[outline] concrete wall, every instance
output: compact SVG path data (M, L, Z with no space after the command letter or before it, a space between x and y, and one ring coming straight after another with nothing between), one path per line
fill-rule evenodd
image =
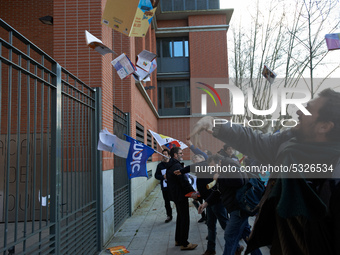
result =
M147 171L152 170L152 177L149 179L145 178L147 177L135 178L131 179L131 209L132 213L134 212L140 203L144 201L145 197L146 199L150 193L155 187L159 182L159 181L154 178L154 173L155 175L156 168L159 162L158 161L156 162L151 162L147 164Z

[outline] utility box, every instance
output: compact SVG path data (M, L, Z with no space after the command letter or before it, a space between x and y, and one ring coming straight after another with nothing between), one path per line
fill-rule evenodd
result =
M144 37L147 32L157 7L159 0L119 0L107 0L106 4L102 18L102 23L128 36L133 37Z

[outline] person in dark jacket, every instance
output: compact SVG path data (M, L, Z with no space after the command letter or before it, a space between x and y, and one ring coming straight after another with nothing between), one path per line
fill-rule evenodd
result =
M203 255L212 255L216 254L216 249L215 251L216 243L216 226L217 220L224 231L228 223L228 216L227 212L220 199L215 199L215 201L210 203L206 209L208 234L207 238L208 242L207 245L207 249ZM207 188L207 184L211 183L213 180L212 175L208 173L202 173L205 168L209 166L215 166L220 163L222 156L214 155L209 157L207 161L203 161L186 167L179 171L176 171L176 174L184 174L190 172L196 172L197 180L197 188L199 192L202 199L206 200L212 194L213 190ZM195 171L196 166L203 171Z
M231 158L236 161L239 161L239 159L235 156L233 148L230 144L224 144L223 149L222 149L216 153L218 153L218 154L224 157L228 157Z
M340 254L340 250L337 245L340 238L340 138L340 93L329 88L319 92L319 96L308 102L306 108L298 110L299 122L296 126L286 131L274 134L265 134L261 132L256 132L250 128L228 123L214 126L214 119L210 117L204 117L194 126L193 137L203 130L206 130L222 141L229 143L238 150L256 159L265 164L277 167L296 167L293 172L286 172L272 173L264 195L260 203L260 209L251 234L246 253L264 245L271 245L271 254L306 254L310 255L325 254ZM324 166L322 174L316 174L316 169L320 170L320 166ZM303 113L302 110L307 110L309 114Z
M169 194L167 184L167 182L165 178L166 174L166 163L169 162L170 153L168 149L163 149L162 152L163 155L162 160L157 166L157 168L155 174L155 178L160 181L161 188L165 205L166 212L167 216L165 223L167 223L171 221L173 217L172 216L172 210L170 202Z
M213 191L211 195L207 198L205 203L201 205L199 209L199 213L205 208L214 203L220 199L225 207L229 214L229 220L227 225L225 229L224 240L225 238L225 245L223 255L234 255L240 246L239 247L239 242L246 228L249 225L248 220L248 215L241 210L239 206L236 198L236 194L237 190L247 183L248 179L247 175L240 171L240 163L234 160L229 157L224 157L221 163L221 167L233 167L236 171L233 170L228 172L224 172L217 176L216 190ZM253 254L261 254L260 250L256 250Z
M175 175L174 171L184 168L180 162L183 158L183 154L182 150L178 147L173 147L170 151L170 159L166 166L167 166L166 176L170 198L174 202L176 206L177 216L176 222L175 241L175 246L181 246L181 250L191 250L195 249L199 245L193 244L188 242L189 230L190 223L189 208L188 199L185 195L191 192L195 192L185 175Z

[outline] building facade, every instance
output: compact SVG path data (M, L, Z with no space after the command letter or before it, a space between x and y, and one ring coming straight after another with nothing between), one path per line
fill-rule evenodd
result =
M37 46L71 73L92 88L101 88L101 128L105 128L123 138L124 132L155 149L161 150L152 137L148 129L180 140L184 142L190 133L190 128L202 115L202 95L207 94L215 84L228 84L228 74L227 32L233 9L219 9L219 0L161 0L159 4L154 18L145 37L141 38L130 38L100 23L106 0L91 1L75 0L38 0L26 1L16 0L4 1L0 2L0 18ZM149 178L136 178L128 180L124 167L125 161L108 152L101 152L101 192L102 196L101 207L101 245L105 246L124 221L148 195L158 182L153 177L156 166L160 159L159 154L153 154L147 165ZM157 54L157 70L151 74L151 82L137 83L131 77L121 80L110 62L118 55L110 54L102 56L88 47L85 40L86 29L119 55L124 52L134 62L138 53L145 49ZM230 109L229 102L229 95L226 90L217 90L220 100L207 99L207 110L211 116L228 117ZM201 138L205 147L215 154L223 145L210 139L202 133ZM52 25L44 24L38 19L45 16L53 17ZM188 148L184 153L186 162L190 161L190 153ZM1 104L6 104L2 97Z

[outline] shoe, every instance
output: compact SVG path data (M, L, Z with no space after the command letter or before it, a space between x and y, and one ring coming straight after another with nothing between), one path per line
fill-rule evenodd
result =
M168 216L165 221L165 223L167 223L171 221L172 220L172 216Z
M175 246L180 246L180 245L176 240L175 242Z
M207 218L203 217L199 220L198 219L198 223L201 223L206 221L206 219Z
M236 255L241 255L241 254L244 249L244 247L243 246L239 246L236 251L235 254Z
M191 250L195 249L198 245L199 244L194 244L190 243L186 246L181 246L181 248L179 249L184 250Z
M201 255L215 255L216 253L216 251L214 251L206 250L204 254Z

